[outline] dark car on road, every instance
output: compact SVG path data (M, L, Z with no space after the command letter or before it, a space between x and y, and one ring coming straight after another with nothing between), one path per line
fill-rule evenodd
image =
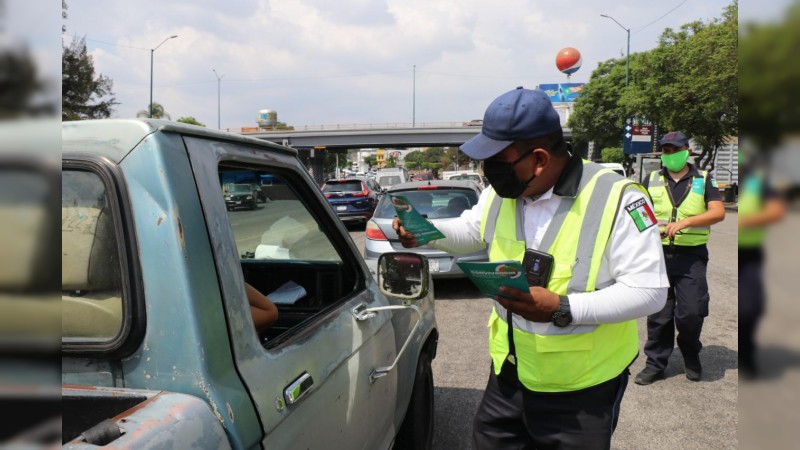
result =
M414 252L427 257L431 276L435 278L452 278L465 277L456 263L466 261L488 261L488 255L485 249L473 253L461 254L453 254L439 250L427 245L411 249L405 249L400 242L396 233L391 226L396 213L388 194L405 196L414 207L435 226L440 221L458 217L466 210L475 206L482 190L480 186L471 181L455 181L431 180L405 183L392 186L383 196L376 209L374 216L367 224L365 232L365 260L368 266L374 269L381 254L389 252Z
M342 179L328 180L322 187L322 191L339 218L345 222L366 222L372 217L381 194L381 187L376 181L368 177L351 177Z
M226 206L229 211L238 208L256 209L257 200L260 191L254 190L254 184L233 184L229 186L227 191L224 196Z

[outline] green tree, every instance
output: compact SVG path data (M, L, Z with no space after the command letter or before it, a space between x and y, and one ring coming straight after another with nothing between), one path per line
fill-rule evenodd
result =
M171 117L169 113L165 111L164 107L160 103L154 102L152 104L152 118L157 119L162 119L171 120ZM149 109L144 109L137 112L137 117L142 118L146 118L150 117Z
M109 118L114 110L114 106L119 104L115 99L112 89L113 81L100 73L96 78L92 57L87 53L85 38L74 39L70 45L62 49L62 120L76 120Z
M602 162L607 163L623 163L625 160L625 156L622 148L605 148L601 150L601 158Z
M187 116L177 119L177 123L178 122L194 125L205 127L206 125L202 123L197 120L192 116Z
M569 119L568 125L571 130L573 140L577 143L587 143L593 141L597 147L602 148L622 145L624 120L630 115L620 104L620 99L625 86L625 60L612 59L601 63L592 73L589 81L584 87L574 106L574 110ZM637 55L631 55L631 68L636 65Z
M369 167L373 167L377 165L377 156L373 154L364 157L364 161L368 166Z
M770 148L778 143L783 137L784 132L800 133L800 112L797 107L797 98L800 98L800 65L797 58L797 44L800 40L800 3L795 2L785 13L782 21L775 23L743 25L743 33L739 42L738 62L741 71L739 82L739 105L741 112L739 123L742 134L752 138L763 148Z
M39 78L37 67L28 49L5 49L0 52L0 119L6 119L17 118L24 115L36 115L40 113L53 113L56 105L48 104L36 104L36 94L47 89L47 84Z
M735 1L724 10L722 17L706 23L698 21L683 25L679 32L668 29L662 34L658 48L644 54L640 62L631 72L635 83L623 95L621 102L626 109L634 112L637 117L644 117L659 125L661 130L680 130L692 137L703 148L697 160L701 168L712 170L717 149L730 137L738 134L738 3Z
M418 169L422 168L422 164L426 161L426 157L425 152L417 150L408 153L405 157L405 164L407 168L414 169Z

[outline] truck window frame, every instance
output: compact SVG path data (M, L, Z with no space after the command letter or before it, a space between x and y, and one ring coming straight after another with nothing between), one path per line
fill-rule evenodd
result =
M213 174L219 179L221 166L246 170L267 172L279 176L282 182L302 204L307 213L313 217L341 260L342 267L349 271L354 279L351 290L345 295L319 309L305 320L293 326L266 343L261 342L261 346L266 350L278 350L301 339L317 327L323 325L326 318L333 314L337 314L341 307L351 299L367 290L369 273L363 260L359 262L357 248L353 248L345 237L346 228L343 233L333 231L338 226L344 227L330 208L317 183L313 180L306 184L302 178L311 176L303 170L302 161L288 148L285 155L297 163L289 163L268 155L269 149L242 142L222 141L205 136L183 135L183 140L189 154L191 163L197 178L198 165L207 167L213 164ZM209 141L213 145L227 147L225 154L216 155L212 158L197 158L192 154L196 151L192 140ZM200 197L203 213L207 217L217 207L221 212L226 210L223 196L213 194L211 199L200 189ZM221 277L219 256L215 242L216 237L211 236L217 276ZM220 279L221 294L225 296L222 280ZM229 338L233 340L237 338L229 331ZM247 282L242 269L242 282ZM317 197L319 201L310 201L312 197ZM236 236L229 222L230 232ZM283 148L273 150L282 153ZM239 258L240 268L243 260ZM254 152L261 155L255 156Z
M146 318L141 271L138 258L137 243L132 212L127 189L121 169L108 158L89 155L72 155L62 157L62 171L80 171L92 173L98 176L106 190L109 206L109 216L113 222L120 264L120 292L122 300L122 321L119 333L111 339L102 342L84 341L79 338L70 338L67 342L62 335L61 351L71 356L100 357L115 359L130 355L138 348L144 337L146 326Z

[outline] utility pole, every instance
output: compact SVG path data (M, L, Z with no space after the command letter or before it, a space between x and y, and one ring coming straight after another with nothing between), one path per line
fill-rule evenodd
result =
M150 49L150 95L149 108L148 106L149 115L148 113L149 118L153 118L153 66L154 52L162 45L168 40L179 37L176 35L172 35L172 36L165 38L159 45L154 48Z
M221 129L220 123L221 121L220 116L221 118L220 107L220 85L221 79L226 75L224 74L221 76L217 73L215 69L212 69L217 79L218 83L218 129L222 130Z
M415 81L416 77L415 72L416 74L416 65L414 65L413 68L413 80L412 101L412 128L415 127L415 86L416 82Z

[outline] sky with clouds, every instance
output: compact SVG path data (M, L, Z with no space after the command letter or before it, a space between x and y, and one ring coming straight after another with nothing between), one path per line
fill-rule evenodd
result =
M583 56L583 67L572 76L572 82L586 82L599 61L625 56L626 31L599 14L608 14L631 30L631 53L653 49L665 27L677 28L690 21L717 18L730 0L601 0L497 0L278 0L110 1L68 0L67 39L72 35L85 36L96 70L112 78L117 101L116 117L131 117L148 106L150 74L150 51L165 38L177 34L154 52L153 98L175 119L189 115L214 128L217 123L217 80L212 68L221 76L221 128L254 126L259 109L277 110L279 120L295 126L310 125L459 122L482 117L485 108L494 97L521 84L526 87L567 81L555 66L555 56L562 47L576 47ZM752 11L763 15L764 7Z

